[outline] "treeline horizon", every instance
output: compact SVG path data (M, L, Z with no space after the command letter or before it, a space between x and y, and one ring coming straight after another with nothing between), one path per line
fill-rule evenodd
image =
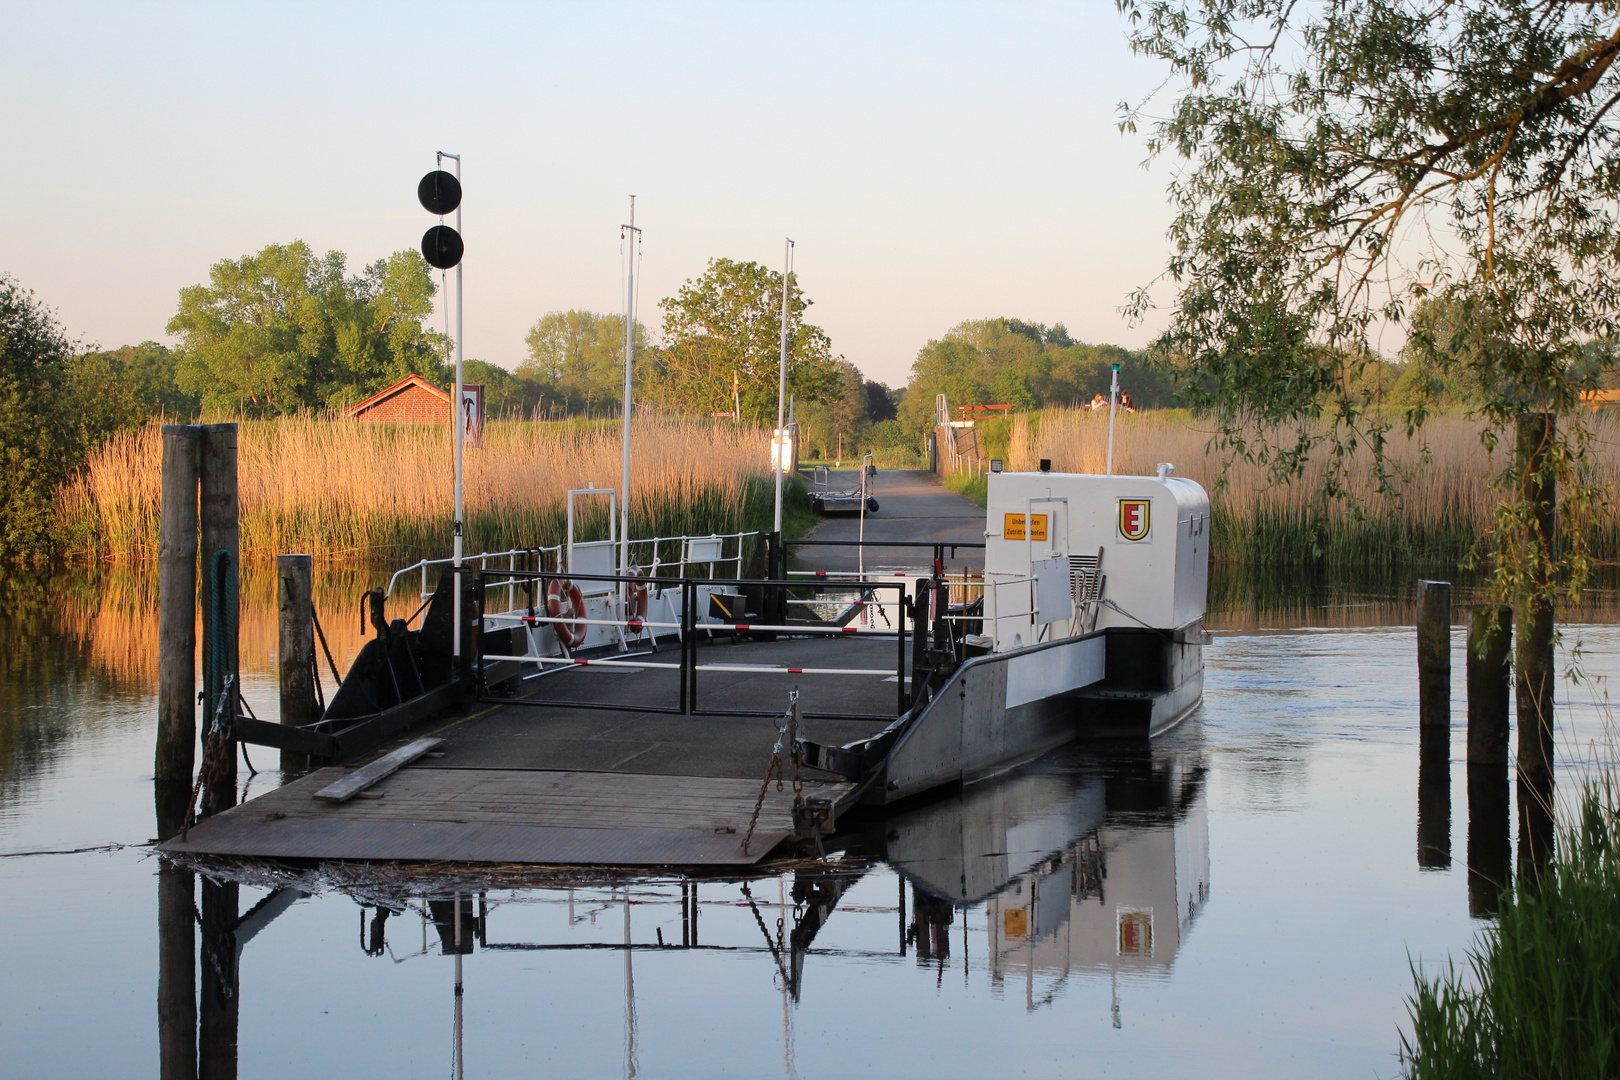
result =
M0 273L0 456L0 559L47 553L54 494L109 437L161 418L179 421L336 413L413 373L445 386L452 379L452 341L427 325L437 290L426 263L415 251L396 252L351 274L341 251L319 256L300 240L212 266L208 283L184 287L167 330L181 340L177 347L151 341L102 350L71 341L51 309L13 278ZM920 347L903 388L868 379L806 315L813 302L789 279L789 387L800 432L801 460L848 458L876 450L892 463L921 464L939 393L953 406L1006 404L1015 412L1083 404L1107 393L1116 363L1123 388L1138 410L1183 406L1175 358L1072 339L1066 328L1007 317L965 320ZM775 424L783 277L756 263L718 258L659 304L662 336L654 344L647 321L637 322L635 389L639 414L730 418L765 429ZM527 356L515 371L475 358L464 361L464 378L484 385L491 416L540 420L618 417L622 397L624 316L575 310L541 314L525 337ZM1472 405L1486 394L1429 354L1463 315L1434 300L1413 314L1428 349L1363 364L1361 379L1372 401L1407 406Z

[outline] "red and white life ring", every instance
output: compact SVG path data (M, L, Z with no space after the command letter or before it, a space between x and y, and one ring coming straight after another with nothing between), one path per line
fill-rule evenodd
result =
M626 619L631 630L641 630L640 622L646 617L649 604L649 587L646 583L627 584L626 593ZM632 564L626 571L626 576L639 578L643 576L643 572L639 566Z
M585 613L585 603L579 587L567 578L554 578L549 581L546 593L546 603L549 616L554 619L584 618ZM587 626L581 622L558 621L551 624L561 642L569 648L576 648L585 641Z

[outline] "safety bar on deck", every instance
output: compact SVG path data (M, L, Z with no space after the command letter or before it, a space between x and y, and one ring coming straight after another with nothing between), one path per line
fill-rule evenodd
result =
M422 599L432 595L427 587L426 575L429 567L437 565L452 565L455 561L452 556L438 559L422 559L395 572L390 578L384 593L385 597L391 597L396 582L401 576L421 569L423 576ZM488 552L463 556L463 564L471 573L473 569L469 564L478 560L482 569L484 561L493 558L507 558L534 553L554 552L560 556L562 549L561 545L547 547L532 547L499 552Z
M918 618L903 582L864 582L863 593L894 589L900 613L895 629L785 624L738 624L701 622L697 611L701 589L746 587L767 590L817 588L814 584L783 580L684 578L662 580L666 589L680 588L682 595L680 624L654 624L639 620L608 620L492 613L489 617L528 624L555 623L625 626L664 626L679 630L679 663L630 660L480 654L477 663L480 701L503 704L593 708L703 716L777 716L777 711L699 709L697 675L699 671L827 675L890 675L890 669L798 667L769 665L701 664L697 661L698 631L791 634L863 633L894 637L897 642L897 665L892 671L897 681L897 714L902 716L910 704L906 666L907 618L915 625ZM599 666L658 668L680 672L678 707L527 698L490 697L485 686L486 663L532 663L539 667ZM497 567L478 570L480 597L491 586L498 588L513 581L545 581L563 579L620 584L631 587L649 585L647 577L624 575L570 574L558 571L518 570ZM868 713L806 713L819 718L893 719ZM863 598L863 605L882 607L879 601Z
M599 666L677 670L681 665L674 663L584 658L487 655L486 660L570 666ZM692 670L729 672L845 675L892 675L889 669L802 668L782 666L755 665L699 664Z
M986 548L985 542L949 541L893 541L871 540L820 540L798 539L783 542L791 546L877 547L904 548Z
M685 535L636 539L630 540L628 545L632 550L638 546L652 545L650 569L646 577L655 577L659 567L684 567L690 564L682 558L662 564L658 558L658 545L671 542L682 543L693 540L719 540L723 544L730 540L738 541L737 554L710 560L693 560L697 565L736 564L739 579L744 558L741 541L749 537L765 535L757 530L728 534ZM564 544L463 555L463 567L477 562L480 569L485 568L488 559L509 558L536 553L554 555L560 573ZM423 573L422 598L432 595L427 587L427 571L430 566L454 564L453 556L437 559L422 559L397 571L390 577L384 596L390 597L398 579L408 573L419 570ZM490 587L511 587L510 582L507 586L495 585Z
M706 623L701 628L711 631L726 630L745 632L769 632L787 634L863 634L883 636L893 636L900 631L890 628L838 626L833 625L793 624L768 625L747 623ZM502 619L529 624L601 625L639 629L646 627L657 629L683 629L682 623L656 622L638 618L625 620L595 619L567 616L532 616L510 612L486 613L485 619Z

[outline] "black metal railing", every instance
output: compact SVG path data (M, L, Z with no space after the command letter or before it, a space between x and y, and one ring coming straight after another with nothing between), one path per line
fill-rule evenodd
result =
M840 669L805 666L759 667L752 665L703 664L698 661L699 639L745 634L759 640L856 634L895 638L896 712L804 712L805 718L892 720L910 707L907 641L917 641L918 614L904 582L691 578L655 578L492 568L479 571L474 597L489 595L486 587L511 581L534 582L534 593L543 597L549 581L608 584L614 593L645 587L658 595L679 590L680 598L678 622L660 622L647 618L591 619L581 612L551 617L541 599L533 615L518 610L490 614L507 617L516 626L570 624L607 625L635 631L666 629L675 631L679 642L673 662L647 658L668 655L656 646L638 653L603 652L618 645L596 645L579 655L539 656L528 651L495 652L485 647L489 631L480 632L475 655L479 701L546 707L603 709L689 716L740 717L775 717L781 710L704 708L699 695L699 672L732 670L805 675L886 675L889 669ZM491 675L503 664L564 668L576 666L655 668L678 671L675 704L584 700L525 695L504 697L491 694ZM803 601L808 593L856 592L847 606L890 608L875 598L890 591L898 618L891 628L855 627L785 616L787 598ZM750 621L745 617L715 622L698 616L702 598L720 592L755 596L766 621ZM920 659L914 655L909 666L915 671Z

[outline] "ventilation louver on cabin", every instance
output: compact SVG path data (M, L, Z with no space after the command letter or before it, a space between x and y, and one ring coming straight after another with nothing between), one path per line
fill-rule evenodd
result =
M1102 577L1100 571L1103 549L1099 548L1095 555L1070 554L1069 559L1072 594L1076 605L1094 602L1100 598L1102 589Z

